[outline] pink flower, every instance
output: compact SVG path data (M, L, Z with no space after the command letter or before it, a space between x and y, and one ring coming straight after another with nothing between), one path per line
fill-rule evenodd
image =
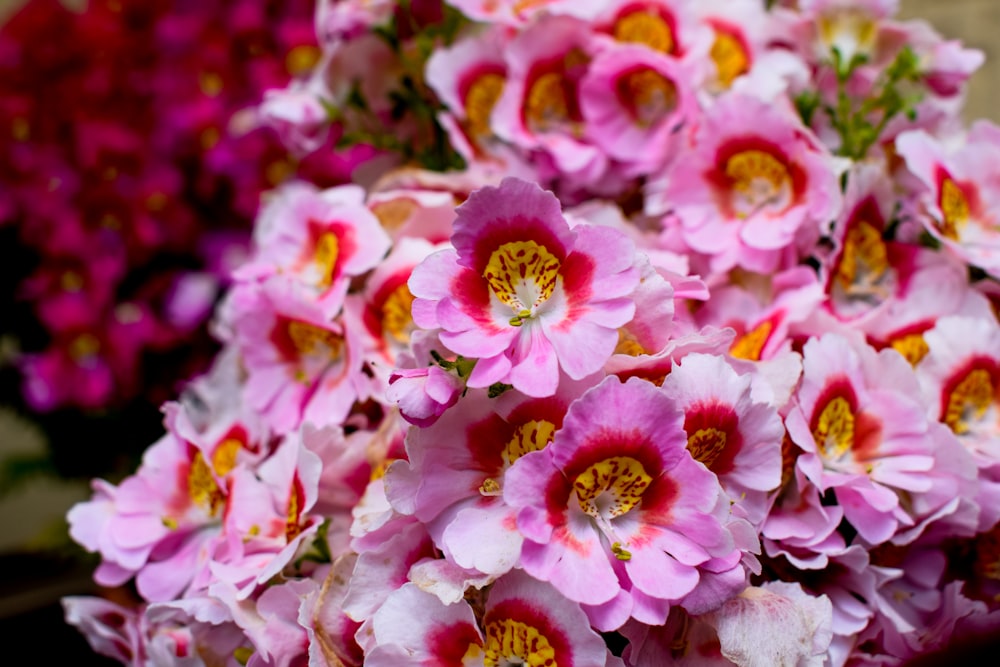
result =
M713 270L722 271L737 265L760 273L770 273L798 259L799 248L810 250L839 211L841 200L838 179L840 168L834 158L822 148L791 111L779 105L771 105L753 97L731 93L719 98L695 131L692 154L647 185L646 213L657 215L671 210L680 218L682 239L694 250L711 256Z
M952 151L946 151L945 146L922 130L904 133L896 139L897 150L924 187L918 195L926 216L922 220L927 231L964 260L980 267L994 275L1000 274L1000 235L996 232L1000 217L1000 203L995 186L1000 176L1000 133L981 125L969 135L964 146Z
M549 582L564 595L587 606L592 622L601 629L613 629L630 617L647 623L662 624L671 605L697 599L698 607L717 605L745 586L739 543L748 532L730 521L728 502L715 476L689 455L681 410L655 386L636 377L624 383L610 376L573 403L552 443L540 451L524 454L508 471L504 488L504 501L518 509L517 524L525 539L521 555L522 568L534 577Z
M684 428L687 435L687 447L693 457L718 476L720 482L734 504L745 511L750 522L757 527L766 515L766 495L779 486L781 479L781 444L784 428L776 410L751 398L751 375L740 375L720 357L701 354L688 354L671 372L663 382L663 389L685 413Z
M594 58L580 84L580 109L586 124L586 135L610 157L623 163L630 173L648 174L672 157L676 146L682 139L681 128L695 118L698 110L688 83L691 75L673 59L638 45L621 45L601 52Z
M822 492L832 488L849 521L863 539L876 545L892 537L899 530L914 524L913 503L902 504L901 498L933 493L937 484L949 484L949 478L937 478L933 473L936 453L949 451L959 455L947 433L928 420L916 380L908 363L892 350L878 353L862 343L852 345L848 339L829 333L821 338L810 340L804 347L803 378L794 406L785 421L790 436L804 451L796 464ZM957 480L951 479L951 494L958 494ZM942 503L950 493L942 493Z
M387 400L399 405L401 414L409 423L424 428L432 424L450 407L456 403L464 387L462 380L455 374L447 371L436 365L415 369L397 369L389 375L389 387L386 394Z
M236 278L265 278L277 274L305 288L307 297L315 299L326 316L332 317L340 310L351 279L371 269L384 257L391 243L377 219L364 205L364 192L356 186L343 186L323 191L305 183L296 183L279 190L262 211L255 229L255 256L237 271Z
M413 309L415 323L425 328L441 328L440 341L457 354L479 359L467 382L469 387L485 387L498 382L506 383L531 396L549 396L557 389L559 369L575 380L597 371L617 346L618 328L633 318L634 304L627 298L638 282L632 244L624 235L609 228L581 225L571 230L562 215L556 197L527 182L506 179L499 188L484 188L472 194L459 209L453 241L456 251L439 251L415 269L408 284L415 298Z
M354 326L344 324L351 316L345 312L334 322L325 317L319 305L314 302L302 300L292 284L275 276L261 284L241 284L230 293L224 316L230 325L233 342L241 354L248 375L243 390L248 404L265 415L270 426L279 433L288 433L305 420L319 426L338 423L347 415L359 393L361 361Z
M491 116L491 126L498 137L526 151L540 150L550 157L556 168L555 175L564 175L584 185L596 183L607 171L607 159L598 148L583 140L584 121L580 106L580 83L598 46L590 25L567 16L548 15L542 17L517 35L506 50L507 80Z

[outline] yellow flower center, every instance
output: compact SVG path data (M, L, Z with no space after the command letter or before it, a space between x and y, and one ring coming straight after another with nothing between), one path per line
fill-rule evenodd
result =
M339 358L343 342L342 338L336 333L302 321L292 320L287 323L287 332L293 344L298 352L303 355L328 354L331 359Z
M506 465L511 465L518 459L529 452L542 450L552 440L556 429L554 424L546 420L530 420L517 427L511 439L506 446L503 455Z
M837 461L854 445L855 431L855 415L847 399L841 396L836 396L827 402L820 413L812 432L816 444L822 457L829 461Z
M298 76L309 72L318 62L321 56L321 52L319 48L313 45L300 45L293 48L287 55L285 60L286 70L293 76Z
M787 165L769 152L755 149L749 149L735 154L726 160L725 173L730 182L734 197L733 203L737 217L744 218L769 205L781 205L789 196L792 183Z
M596 518L614 518L625 514L638 505L641 501L642 495L653 480L638 460L625 456L614 456L594 464L576 476L573 484L580 506L586 514Z
M710 51L710 57L716 66L720 85L724 88L729 88L737 77L749 71L749 57L740 39L732 34L718 29Z
M314 253L314 261L319 273L318 285L324 288L328 287L333 283L335 269L339 254L339 240L336 234L332 232L324 232L319 237L316 242Z
M643 44L656 51L664 53L671 53L674 49L674 39L670 26L662 17L651 11L634 11L619 18L614 25L614 36L616 40L622 42Z
M507 667L513 665L522 665L526 667L558 667L555 657L555 651L546 636L542 634L534 627L513 619L500 619L489 622L485 628L484 667Z
M879 231L867 222L860 221L850 227L844 241L844 250L837 271L837 278L844 290L850 290L857 284L868 286L878 282L884 275L889 266L886 246Z
M224 476L230 472L235 467L239 451L243 448L243 443L239 440L235 438L227 438L218 445L212 455L213 469L218 476Z
M409 341L409 334L412 321L412 314L411 309L414 298L405 282L388 295L382 307L382 320L384 330L398 342L405 344Z
M464 100L466 118L467 116L470 134L475 138L491 135L490 118L493 108L503 92L505 81L503 76L498 73L486 73L476 78L469 87Z
M302 531L302 527L299 522L300 518L299 497L298 489L293 486L291 495L288 498L288 511L285 516L285 540L290 542L296 538Z
M529 127L534 131L539 132L555 128L567 122L570 117L570 102L568 98L567 84L564 74L560 72L548 72L538 77L531 85L526 100L525 113Z
M534 309L546 301L553 294L561 265L560 261L543 246L531 240L509 242L502 245L492 253L482 275L487 281L494 295L515 312L517 318L530 317Z
M926 355L930 350L922 335L918 333L910 333L891 340L891 347L899 352L912 366L916 366Z
M81 361L89 359L95 356L99 353L101 346L101 342L93 335L88 333L84 333L73 338L69 345L68 351L71 358L76 361Z
M635 337L633 334L622 329L619 329L619 340L614 352L617 354L622 354L635 357L637 356L650 354Z
M726 448L727 436L724 431L711 427L699 429L689 435L687 447L693 458L701 462L709 469Z
M955 387L949 395L943 421L957 434L963 434L969 431L969 422L981 420L994 400L996 392L990 374L986 369L978 368L970 371Z
M765 320L751 330L736 338L730 348L730 353L732 357L755 361L760 360L763 348L772 332L773 326L770 320Z
M638 126L647 127L654 125L676 107L677 97L676 85L658 72L649 68L642 68L630 72L620 77L616 83L618 98L623 101Z
M943 217L939 230L946 237L955 240L959 238L958 230L966 224L970 215L970 208L966 197L959 186L951 178L945 178L941 185L939 202Z
M222 92L224 85L224 80L217 73L211 72L202 72L199 76L199 86L203 94L209 97L216 97Z
M192 460L188 476L188 493L193 503L207 510L212 517L216 514L224 501L224 496L202 454L198 450Z

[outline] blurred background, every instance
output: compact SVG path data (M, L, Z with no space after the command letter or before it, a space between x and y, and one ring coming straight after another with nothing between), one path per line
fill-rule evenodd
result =
M193 227L182 237L173 236L168 259L148 254L155 243L145 238L122 241L115 226L122 222L106 213L107 202L67 198L65 206L97 207L98 222L53 251L51 230L40 222L31 249L23 248L17 196L48 198L49 192L35 192L27 174L37 168L52 174L79 157L52 156L52 164L26 166L16 161L10 139L0 138L0 495L0 636L36 638L33 646L52 661L71 657L78 666L112 664L92 654L79 633L63 625L60 596L98 593L89 576L96 564L68 539L64 516L73 503L90 498L89 477L100 476L116 481L133 470L143 450L159 436L159 403L174 396L181 380L205 368L215 348L204 327L213 299L225 288L226 253L240 253L259 192L294 173L328 185L345 177L341 163L300 164L284 155L274 137L240 125L239 109L311 64L311 0L280 2L207 0L187 7L188 38L166 36L173 49L168 62L129 43L118 44L136 71L157 75L183 61L191 71L189 90L173 79L162 82L171 98L185 97L185 117L197 118L196 124L161 131L162 93L152 89L109 116L99 107L83 119L59 104L75 105L73 72L101 72L87 81L101 90L106 107L122 104L121 91L100 77L122 75L111 56L82 63L87 39L103 40L101 30L112 31L123 4L146 7L125 22L142 35L149 21L172 10L174 2L101 0L107 17L75 37L79 53L58 55L76 13L52 20L61 9L58 0L30 0L35 12L25 20L24 0L0 0L0 77L0 116L8 121L16 141L36 141L18 113L31 114L32 95L52 105L47 112L66 116L66 126L41 130L51 152L58 153L59 137L102 136L90 169L102 188L115 181L119 163L104 163L104 151L135 160L147 135L162 143L171 167L132 187L151 187L143 206L162 207L161 195L183 196L187 209L175 211L170 230ZM964 118L1000 120L1000 39L1000 0L902 0L902 17L927 19L940 33L986 52L986 64L972 79ZM99 235L102 245L111 231L117 240L104 279L111 293L107 304L54 302L42 313L24 305L24 289L41 299L54 281L62 291L87 295L91 255L80 256L80 245ZM59 364L97 356L102 342L133 350L130 358L107 361L106 376L59 376ZM33 52L63 80L6 70L20 49ZM29 395L13 360L18 351L34 354L37 385ZM114 123L137 113L146 114L146 135L115 134ZM140 315L149 326L89 333L87 317L133 325ZM204 312L179 312L173 300L202 302ZM196 228L205 220L211 220L211 239ZM80 13L85 3L68 0L62 4ZM145 213L128 210L114 215L142 217ZM21 39L47 42L48 51ZM164 231L153 229L149 233L161 243Z

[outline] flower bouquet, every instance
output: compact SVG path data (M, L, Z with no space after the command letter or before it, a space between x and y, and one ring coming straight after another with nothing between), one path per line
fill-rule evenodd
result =
M1000 582L1000 289L1000 127L959 122L964 84L983 58L921 23L896 21L894 0L706 1L345 0L320 4L315 21L323 56L309 74L265 95L258 112L300 155L323 149L336 127L338 146L372 146L378 155L354 170L354 184L325 189L295 181L266 195L247 260L238 268L213 326L224 347L213 368L163 407L166 429L133 475L116 485L96 479L93 498L70 510L71 536L102 559L94 577L101 586L132 586L134 606L81 596L64 600L66 615L98 652L135 665L628 665L886 665L998 630Z

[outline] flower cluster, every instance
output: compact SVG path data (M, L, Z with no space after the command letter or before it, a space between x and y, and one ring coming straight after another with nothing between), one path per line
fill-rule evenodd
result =
M174 383L204 369L213 351L205 325L234 265L241 261L260 194L293 174L331 184L348 178L343 160L329 150L300 162L293 159L272 130L262 127L253 108L267 89L284 88L291 77L309 70L319 53L312 27L313 2L144 2L96 1L75 12L56 0L30 0L0 30L0 170L5 176L0 198L0 225L4 230L4 262L20 274L9 307L25 310L26 318L5 318L4 334L16 337L25 350L16 360L23 377L23 397L30 408L41 413L64 407L87 410L118 408L140 395L159 404L176 390ZM200 351L201 359L184 359L183 344Z
M692 1L343 0L321 4L316 18L322 57L310 76L266 97L260 111L297 150L316 150L337 126L343 144L361 140L388 153L355 173L356 184L324 188L297 182L277 188L258 217L252 247L215 319L224 348L214 368L164 409L166 434L148 450L139 471L118 485L95 480L93 498L70 511L71 535L102 560L95 579L108 587L133 582L139 598L132 609L94 598L66 598L66 614L96 650L128 664L397 665L892 665L1000 626L1000 288L1000 206L992 201L1000 162L1000 128L980 122L967 131L958 120L964 82L983 58L918 22L896 21L894 0Z

